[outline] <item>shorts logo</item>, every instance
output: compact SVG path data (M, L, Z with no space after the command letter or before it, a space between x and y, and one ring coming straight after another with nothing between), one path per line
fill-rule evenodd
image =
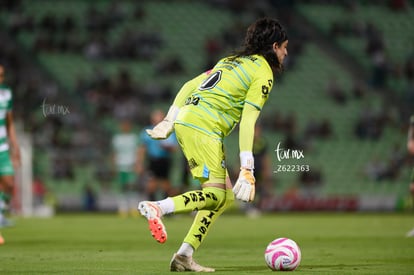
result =
M188 163L189 167L191 170L198 166L198 163L192 158L188 160Z
M222 160L221 162L221 166L224 170L226 167L225 160Z

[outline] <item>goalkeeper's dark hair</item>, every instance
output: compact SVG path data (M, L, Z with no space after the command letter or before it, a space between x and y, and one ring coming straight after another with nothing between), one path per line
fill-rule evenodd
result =
M273 50L273 45L275 42L280 46L284 41L288 40L287 32L285 30L278 20L269 18L261 18L248 27L245 38L243 48L235 53L234 56L235 58L243 56L247 56L257 54L262 55L267 61L272 68L275 73L279 73L283 71L283 64L280 64L278 59Z

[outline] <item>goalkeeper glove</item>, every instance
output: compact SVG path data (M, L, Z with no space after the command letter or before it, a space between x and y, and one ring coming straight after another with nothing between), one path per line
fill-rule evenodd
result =
M146 131L149 136L154 139L165 139L173 132L174 126L174 122L178 114L180 109L177 107L172 105L169 109L169 110L164 120L159 123L152 129L147 129Z
M252 170L241 168L241 170L238 178L233 188L233 194L234 192L236 198L243 201L248 202L250 202L254 200L255 192L255 178L253 174L253 170Z
M254 200L255 192L255 179L253 174L254 164L254 160L252 152L246 151L242 151L240 154L241 170L238 178L233 188L233 192L236 198L245 202L249 202Z

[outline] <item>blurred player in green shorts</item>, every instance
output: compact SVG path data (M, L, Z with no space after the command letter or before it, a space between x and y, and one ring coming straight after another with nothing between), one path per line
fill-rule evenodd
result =
M408 131L407 148L409 153L414 155L414 115L412 115L410 119L409 129ZM409 187L410 191L413 201L414 203L414 167L413 170L411 174L410 185ZM412 230L407 233L407 237L414 237L414 227Z
M12 196L14 187L14 166L20 165L20 153L14 126L12 111L12 92L10 88L4 84L5 74L5 68L0 64L0 228L3 227L10 226L11 222L4 216Z
M122 217L126 217L130 214L136 213L131 210L135 208L134 201L136 196L134 188L136 181L136 175L135 170L138 147L138 135L133 131L131 121L125 120L120 123L120 131L113 136L112 141L114 163L117 174L117 188L118 194L117 198L118 210L118 214Z
M266 18L258 20L247 29L243 48L233 55L222 59L210 70L185 83L177 95L164 120L147 132L153 139L163 139L168 137L174 130L178 141L188 162L193 177L199 180L202 190L191 191L159 201L144 201L139 203L138 209L148 220L151 233L158 242L163 243L167 240L167 233L161 219L164 214L197 211L194 221L181 246L170 262L170 271L183 271L214 272L213 268L201 266L192 259L193 252L198 249L217 219L236 198L246 202L254 201L255 189L253 147L255 123L271 92L275 75L282 72L284 59L287 55L288 38L286 32L277 20ZM227 171L223 141L239 123L240 174L233 188Z

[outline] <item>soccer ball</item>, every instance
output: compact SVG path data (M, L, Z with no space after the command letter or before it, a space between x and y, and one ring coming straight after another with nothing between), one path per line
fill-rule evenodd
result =
M299 247L296 242L288 238L278 238L270 242L267 247L264 254L266 263L268 267L274 271L292 271L296 269L299 265L301 260L301 252Z

